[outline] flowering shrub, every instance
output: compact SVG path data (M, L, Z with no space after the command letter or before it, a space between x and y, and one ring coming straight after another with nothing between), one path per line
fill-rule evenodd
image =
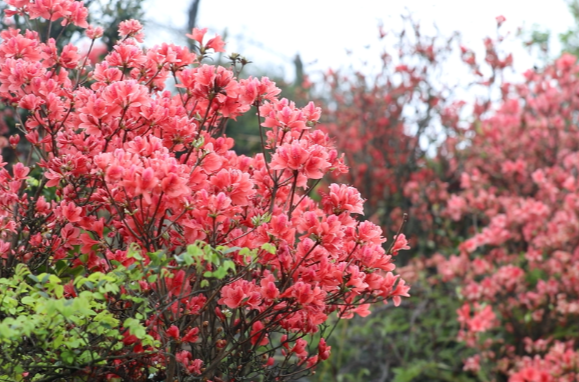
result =
M20 134L9 138L14 150L21 139L30 143L31 151L15 163L0 163L0 277L7 290L0 306L0 353L9 355L2 370L15 380L46 380L80 378L95 380L231 380L261 375L267 380L286 380L298 377L331 355L324 337L329 313L336 312L339 318L368 315L370 303L392 300L397 306L410 289L394 271L393 256L408 245L400 233L386 251L381 229L370 221L359 222L354 215L363 213L363 201L357 189L344 185L332 184L319 203L308 197L315 185L328 173L345 173L347 169L327 134L315 128L321 111L311 103L300 109L287 99L278 99L279 89L266 78L237 79L242 57L232 53L230 68L205 64L207 54L223 51L224 43L219 36L207 39L205 29L194 29L189 36L196 44L196 52L167 43L145 50L138 46L144 35L139 21L131 20L119 24L120 42L96 65L72 43L61 48L53 38L43 40L36 31L3 30L0 35L0 97L18 111ZM61 0L52 2L9 0L10 15L56 23L86 28L86 36L94 43L103 33L102 28L86 25L87 11L79 1ZM262 152L252 157L238 156L231 150L235 142L222 134L228 119L251 111L262 132ZM53 332L38 317L55 317ZM173 95L164 84L171 78L178 93Z
M340 106L331 116L327 129L344 138L336 141L349 158L355 158L350 181L360 189L372 191L365 211L387 226L401 217L399 210L384 207L393 203L407 208L411 219L406 233L414 236L418 248L432 259L417 260L409 265L419 271L435 265L438 273L425 282L426 286L456 286L460 301L448 299L446 307L457 311L458 339L478 353L465 360L464 373L452 380L472 377L481 380L542 381L577 380L577 331L573 323L577 321L579 298L577 287L577 153L579 146L577 127L577 65L573 56L565 55L545 68L526 71L523 83L506 83L501 73L512 64L512 55L500 52L499 45L503 38L500 33L496 39L485 38L484 69L473 51L465 47L460 48L461 58L472 70L476 80L491 95L475 100L466 124L460 124L466 103L441 97L434 108L427 96L438 96L425 73L434 70L439 63L435 44L422 45L420 40L401 49L402 57L384 56L384 72L373 82L361 74L350 80L333 73L330 80L334 103ZM415 150L417 136L408 134L407 126L428 124L438 119L447 138L431 153ZM383 350L390 364L400 353L396 346L389 343ZM392 62L403 61L407 50L413 53L411 64L392 68ZM407 323L415 317L411 299L407 305ZM428 114L403 113L404 107L413 107ZM394 136L400 137L401 145L393 145L387 140ZM417 57L431 61L421 70ZM439 325L433 325L424 334L438 333ZM498 28L505 22L504 17L497 17ZM407 380L394 370L396 380ZM407 345L405 355L415 350ZM412 224L413 216L420 224Z
M461 181L462 191L453 196L449 204L454 219L469 216L478 220L482 228L460 245L460 254L438 264L447 280L458 276L462 281L461 295L466 301L458 313L462 329L459 336L468 344L479 349L481 355L467 365L473 370L479 368L479 362L490 362L495 372L510 376L510 381L558 380L575 380L578 374L577 364L566 359L576 357L571 342L578 334L570 324L579 318L579 292L576 281L579 274L577 241L578 223L576 175L579 144L576 113L579 103L576 92L578 67L574 56L564 55L540 72L530 70L525 73L525 83L509 85L508 96L498 110L484 119L469 151ZM554 356L561 353L566 357Z

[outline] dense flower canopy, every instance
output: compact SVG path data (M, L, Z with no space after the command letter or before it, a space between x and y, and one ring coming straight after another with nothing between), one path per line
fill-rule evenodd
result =
M232 378L260 374L283 380L328 358L330 351L323 337L312 342L304 337L321 331L333 311L341 318L369 314L369 304L392 299L397 306L410 289L394 272L393 256L408 246L401 233L387 252L383 247L385 239L379 226L356 218L362 211L363 200L356 188L332 183L319 204L309 194L326 174L348 172L328 135L315 128L322 112L312 103L303 108L277 96L281 91L267 78L238 79L239 55L231 54L231 68L204 63L208 53L223 51L223 42L218 36L204 43L206 30L194 29L189 37L197 42L197 52L168 43L142 49L142 25L133 19L119 25L120 42L99 62L89 62L90 55L69 44L59 51L54 39L43 40L36 31L3 30L0 35L0 97L18 110L20 135L11 136L10 143L23 152L18 163L0 163L0 276L51 274L48 282L60 285L49 298L76 300L91 293L91 277L122 284L97 297L107 302L113 323L123 324L118 335L86 346L93 359L73 358L56 347L50 354L61 366L52 369L40 363L33 355L41 349L0 329L0 337L11 346L29 346L21 361L21 375L86 375L111 380L146 380L151 373L160 377ZM63 0L50 2L10 0L14 9L8 14L87 27L86 34L93 42L102 35L102 29L86 25L87 11L79 1ZM263 152L252 157L237 155L232 149L234 141L223 134L227 120L248 112L256 114L255 121L263 131ZM26 329L15 321L3 321L15 335ZM140 275L127 285L117 269ZM165 86L170 77L175 81L176 95ZM100 304L94 311L101 319L106 312ZM0 311L0 320L14 313Z

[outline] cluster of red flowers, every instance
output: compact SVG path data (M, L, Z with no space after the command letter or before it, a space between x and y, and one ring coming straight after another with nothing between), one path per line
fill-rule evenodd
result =
M319 204L308 195L327 173L345 173L347 169L327 134L315 128L321 113L312 103L301 109L288 100L277 98L280 91L268 78L238 79L231 68L203 64L206 53L223 51L223 42L218 36L204 43L205 30L194 29L189 36L197 42L198 53L167 43L145 50L137 44L143 39L142 26L132 19L120 25L120 42L98 63L93 63L72 44L59 50L53 38L43 42L36 31L4 30L0 37L0 98L19 110L21 135L9 138L15 149L23 137L29 145L26 159L0 169L0 273L9 276L16 263L25 263L31 270L52 268L59 260L91 272L109 272L116 264L139 266L134 257L127 255L135 247L147 264L151 254L162 251L170 258L187 250L188 246L201 240L214 248L221 246L232 248L226 255L235 264L226 277L199 288L203 274L216 268L209 260L202 260L203 270L178 268L175 260L156 281L141 281L143 293L159 294L158 301L171 302L146 320L147 331L163 344L161 349L142 348L137 338L127 333L124 342L128 350L158 352L147 360L156 367L209 378L234 374L219 368L225 357L265 354L262 364L279 378L293 354L302 367L312 367L329 356L330 349L321 338L313 354L303 336L317 332L330 313L337 312L341 318L368 314L369 303L392 300L398 305L410 288L394 273L393 255L407 247L405 237L400 233L387 253L380 227L367 221L361 223L352 215L361 214L363 201L357 189L333 183ZM9 1L15 15L69 23L85 28L87 11L79 1ZM227 120L252 110L263 130L263 152L252 157L240 156L231 150L235 142L222 134ZM131 375L137 381L144 371L135 364L114 361L107 376ZM86 35L93 40L102 36L102 29L89 27ZM178 94L171 93L164 85L170 77L175 81ZM249 260L239 249L256 251L256 260ZM205 335L206 322L213 326L214 337ZM66 296L76 296L72 283L66 286ZM281 351L282 362L273 357ZM239 61L232 55L233 69Z

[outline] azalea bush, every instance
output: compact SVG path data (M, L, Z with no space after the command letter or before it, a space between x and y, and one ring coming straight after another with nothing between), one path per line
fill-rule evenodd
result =
M478 58L474 50L461 44L459 33L448 37L424 34L419 23L406 16L401 31L386 31L380 26L379 33L382 52L378 61L379 71L374 75L361 71L350 73L330 70L325 74L323 98L329 109L322 119L322 127L337 136L336 145L343 151L352 170L345 174L335 174L337 178L355 186L369 199L365 205L366 215L390 233L395 234L407 213L405 232L411 243L423 254L429 255L443 248L452 248L457 238L464 237L468 230L450 224L443 211L449 196L460 189L460 174L463 169L461 149L470 144L472 130L469 126L474 125L500 95L503 82L503 72L512 65L512 55L502 50L501 44L509 34L502 32L503 19L497 19L497 37L484 39L483 60ZM453 84L449 67L465 77ZM467 94L466 89L477 98L468 102L459 97Z
M402 210L382 208L397 199L419 224L409 224L406 230L426 257L411 261L408 268L412 273L436 270L423 283L434 290L443 286L451 290L445 308L456 312L455 337L461 345L448 343L448 350L466 345L472 350L462 353L463 373L450 379L469 378L484 381L575 381L578 374L577 320L579 297L577 289L577 159L577 80L578 68L575 57L566 55L540 69L526 71L520 80L506 82L504 73L512 64L512 55L501 50L503 17L497 17L498 37L485 39L483 61L468 47L459 47L458 53L473 75L475 84L483 89L470 103L450 98L440 98L437 109L430 106L428 95L434 95L427 73L438 65L435 45L406 45L405 49L420 57L433 57L424 70L410 65L392 67L391 63L403 60L405 56L385 56L385 70L372 82L361 75L345 80L335 74L331 79L337 106L328 129L347 138L337 141L349 158L356 158L357 174L351 181L359 188L374 192L366 206L367 214L393 230L392 221L401 220ZM420 126L421 111L431 113L430 123L441 123L440 133L446 135L442 143L415 151L417 135L412 135L406 126ZM401 346L386 345L370 354L385 354L391 364L402 348L415 355L414 364L426 364L437 357L418 352L401 340ZM392 368L386 380L410 380L425 376L426 366L413 375L410 367L397 374ZM435 324L410 329L438 339L443 331ZM407 322L414 322L414 305L411 299L405 307ZM408 145L392 145L388 140L395 135ZM376 331L367 331L366 344L374 341ZM404 114L403 109L409 107L420 112ZM438 313L430 311L423 314L433 318ZM448 380L439 372L436 380ZM393 107L386 100L399 100ZM339 80L348 86L341 89Z
M168 43L142 49L143 29L137 20L120 22L118 42L101 62L91 62L91 50L105 31L86 22L88 11L80 2L9 0L6 15L45 25L82 28L90 47L88 53L33 30L6 29L0 33L0 98L13 109L19 131L8 139L16 158L10 163L0 162L0 353L4 361L0 369L5 380L110 380L115 381L184 380L289 380L306 374L331 355L326 340L332 313L340 319L369 315L369 305L381 301L399 304L410 288L394 272L393 256L409 246L400 231L387 246L379 226L356 218L363 213L363 199L354 187L332 183L318 202L309 195L325 175L347 173L347 168L328 135L316 127L322 111L312 103L302 108L278 97L279 89L267 78L238 79L246 59L232 52L229 67L207 65L209 54L225 51L221 37L206 38L206 29L195 29L188 36L195 43L195 51ZM262 152L250 157L235 154L234 141L223 134L228 121L246 113L252 114L260 130ZM165 86L171 80L175 93Z
M469 345L478 349L480 354L467 362L468 369L477 370L485 363L496 374L512 381L572 381L579 376L577 349L573 343L579 334L572 323L579 318L579 295L576 283L579 272L577 264L578 249L576 237L579 228L577 216L577 153L579 149L577 81L579 70L575 57L567 54L539 72L531 70L525 73L525 82L510 85L504 101L497 110L483 120L470 148L461 181L462 190L451 198L448 207L456 221L466 216L479 221L480 229L459 247L461 253L437 264L445 279L460 278L462 286L460 294L464 299L464 305L457 313L461 325L460 338Z

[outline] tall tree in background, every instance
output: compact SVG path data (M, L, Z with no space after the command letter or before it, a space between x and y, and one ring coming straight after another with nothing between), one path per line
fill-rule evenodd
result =
M187 27L188 31L190 31L197 26L197 19L200 0L192 0L188 10L188 18ZM193 44L190 40L189 42L190 48L192 48Z

